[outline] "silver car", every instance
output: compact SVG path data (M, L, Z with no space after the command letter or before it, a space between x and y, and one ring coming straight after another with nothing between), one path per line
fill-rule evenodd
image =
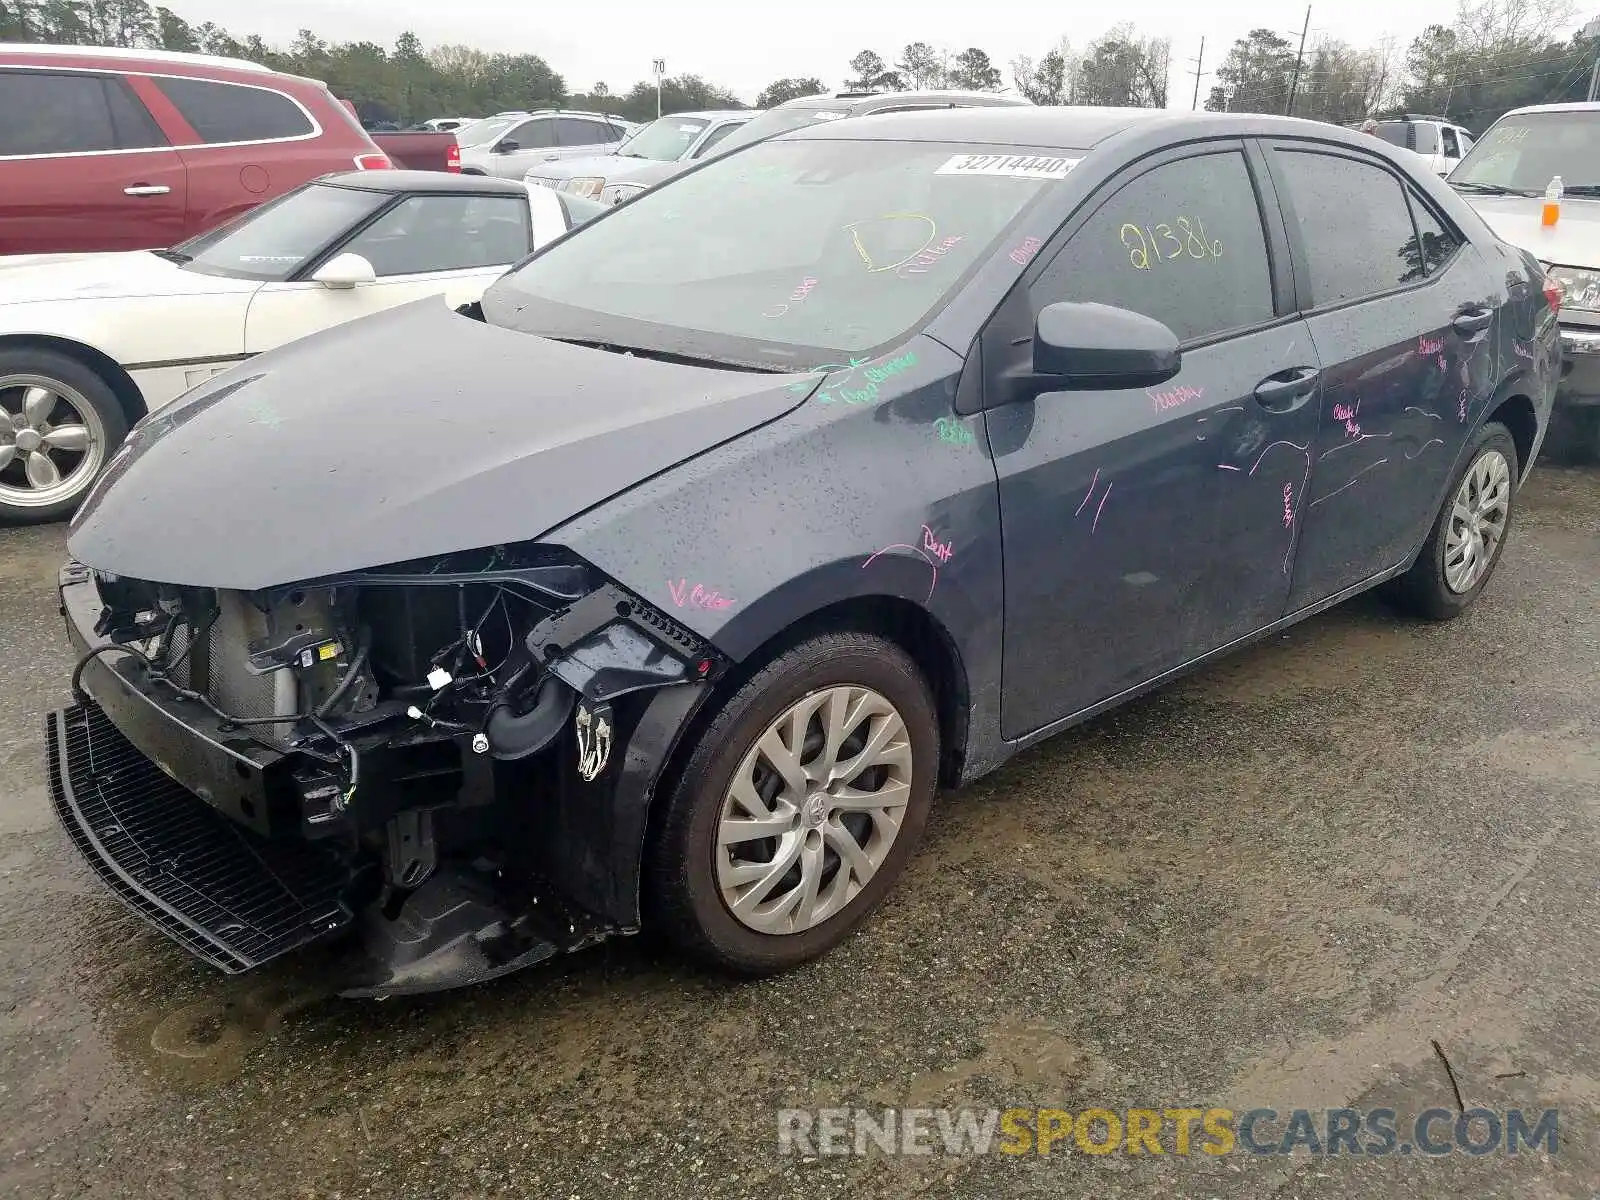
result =
M1028 105L1025 99L982 92L951 90L891 92L843 92L808 96L788 101L753 117L739 129L721 140L713 151L702 154L702 158L716 156L787 131L816 123L879 113L948 108ZM617 204L660 182L695 166L694 159L682 159L672 162L640 163L629 171L626 181L607 182L602 199Z
M1549 442L1587 458L1600 459L1600 102L1528 106L1508 112L1494 123L1449 176L1448 182L1501 238L1535 254L1564 292L1559 311L1563 362ZM1557 175L1562 179L1563 196L1554 225L1542 222L1545 191Z
M564 110L542 110L523 114L503 114L476 123L458 132L462 173L521 180L534 165L578 157L590 157L611 151L632 131L633 126L619 118L599 113Z
M593 158L574 158L554 163L541 163L528 171L524 180L531 186L538 185L611 203L639 189L631 186L641 174L648 175L663 164L690 163L700 158L759 114L760 110L719 110L671 114L646 124L619 145L614 153Z

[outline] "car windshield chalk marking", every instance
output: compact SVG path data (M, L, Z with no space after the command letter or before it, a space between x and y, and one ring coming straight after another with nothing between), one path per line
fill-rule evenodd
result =
M986 154L957 154L935 170L936 175L986 175L1041 180L1063 180L1081 159L1045 156Z
M1175 218L1178 231L1174 232L1173 226L1164 222L1142 227L1131 222L1125 223L1119 228L1119 239L1128 250L1131 264L1138 270L1153 269L1150 259L1153 254L1157 262L1166 262L1178 258L1219 259L1223 248L1219 239L1207 239L1202 222L1185 216ZM1161 252L1161 237L1171 243L1166 254ZM1126 235L1130 230L1134 233L1138 245L1129 243Z
M900 212L884 214L850 223L844 227L850 234L854 246L869 273L878 273L894 271L910 262L930 247L937 235L937 228L933 219L925 214ZM902 222L919 222L926 228L919 233L911 236L922 236L922 242L913 250L896 261L885 265L877 264L862 241L860 228L877 222L887 223Z
M958 235L944 238L939 242L924 249L894 271L897 278L908 278L914 275L924 274L964 239Z
M1437 445L1444 445L1442 439L1434 438L1424 443L1414 454L1409 451L1405 452L1405 457L1409 460L1413 460L1418 457L1427 450L1430 446Z
M1390 461L1386 457L1366 466L1354 476L1345 484L1331 492L1311 502L1312 507L1331 499L1356 484L1363 477L1372 470Z
M780 317L789 311L792 306L803 302L808 297L818 284L818 279L807 274L790 294L786 302L781 303L763 312L762 316L773 318Z

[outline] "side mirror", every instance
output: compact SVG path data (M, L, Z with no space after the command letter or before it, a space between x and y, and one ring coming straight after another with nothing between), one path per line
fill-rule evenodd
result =
M1028 390L1035 394L1057 390L1116 390L1155 386L1177 376L1182 365L1178 337L1160 321L1126 309L1090 302L1060 302L1045 306L1037 316L1033 345L1033 375Z
M494 148L494 153L508 153L516 151L520 149L520 144L516 140L506 139L499 142Z
M313 274L312 280L330 289L345 290L353 288L360 284L373 283L376 279L374 268L366 258L358 254L346 252L336 255Z

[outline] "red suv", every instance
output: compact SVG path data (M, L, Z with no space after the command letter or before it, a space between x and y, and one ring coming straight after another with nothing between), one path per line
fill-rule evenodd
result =
M326 172L390 167L390 162L322 82L278 73L248 61L191 54L82 47L0 45L0 248L0 254L167 248Z

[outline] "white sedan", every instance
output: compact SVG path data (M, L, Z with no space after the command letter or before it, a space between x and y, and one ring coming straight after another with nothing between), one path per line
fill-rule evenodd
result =
M0 524L49 520L69 515L133 422L196 384L256 354L317 331L419 298L438 294L452 307L475 301L507 267L604 209L597 204L514 181L430 172L351 172L314 181L200 237L166 251L0 258Z

